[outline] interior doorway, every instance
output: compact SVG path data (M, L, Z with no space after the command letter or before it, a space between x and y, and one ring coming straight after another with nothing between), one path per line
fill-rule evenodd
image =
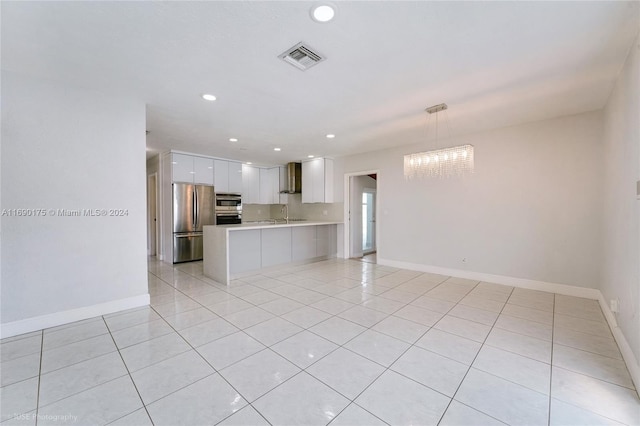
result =
M154 173L148 176L147 189L147 217L148 241L147 243L149 256L156 256L157 254L158 241L157 212L157 173Z
M362 195L362 251L363 255L367 255L376 252L376 234L375 230L376 214L376 205L375 201L376 195L376 188L364 188Z
M369 262L375 261L378 248L378 236L379 226L376 215L379 201L377 194L378 176L378 171L365 171L367 172L351 173L345 175L345 217L347 217L345 233L345 258L361 259L366 255Z

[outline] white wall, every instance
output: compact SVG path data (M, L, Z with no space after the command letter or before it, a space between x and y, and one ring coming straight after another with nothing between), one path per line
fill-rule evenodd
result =
M640 178L640 107L639 103L640 83L640 43L637 39L631 50L604 111L604 163L605 167L604 180L604 263L601 284L601 290L607 303L612 299L620 299L620 311L616 318L619 326L636 358L636 370L640 371L637 362L640 358L640 320L639 316L640 296L640 226L640 201L636 195L636 183Z
M378 169L378 259L405 262L422 265L594 288L599 285L601 250L602 112L593 112L467 135L438 142L443 146L470 144L475 146L475 173L462 179L458 178L405 181L403 174L403 154L433 149L433 142L345 157L336 162L344 173Z
M1 319L3 336L116 310L148 303L146 264L145 178L145 106L143 102L112 97L107 94L58 86L11 73L2 72L2 209L126 209L129 215L121 217L20 217L2 217L2 259Z

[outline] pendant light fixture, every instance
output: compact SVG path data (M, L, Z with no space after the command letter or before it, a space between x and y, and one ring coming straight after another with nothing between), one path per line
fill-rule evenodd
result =
M462 176L468 173L473 173L474 169L474 147L471 145L462 145L448 148L444 148L423 152L404 155L404 175L407 180L417 178ZM439 126L438 115L441 111L445 111L449 108L445 103L426 108L426 110L429 116L435 114L435 131L436 135L435 142L436 148L438 144L438 136ZM426 123L428 128L429 122Z

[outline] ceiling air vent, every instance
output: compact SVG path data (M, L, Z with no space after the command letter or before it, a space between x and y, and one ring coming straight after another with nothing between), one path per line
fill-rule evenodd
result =
M279 57L288 63L303 71L326 59L312 49L301 42L282 53Z

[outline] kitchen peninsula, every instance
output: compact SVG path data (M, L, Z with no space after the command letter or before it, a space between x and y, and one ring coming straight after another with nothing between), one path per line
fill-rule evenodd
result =
M203 256L205 276L227 285L231 280L251 272L257 272L266 268L298 262L326 259L336 255L337 247L337 224L342 222L312 221L294 221L287 223L247 223L232 225L204 226L204 248Z

